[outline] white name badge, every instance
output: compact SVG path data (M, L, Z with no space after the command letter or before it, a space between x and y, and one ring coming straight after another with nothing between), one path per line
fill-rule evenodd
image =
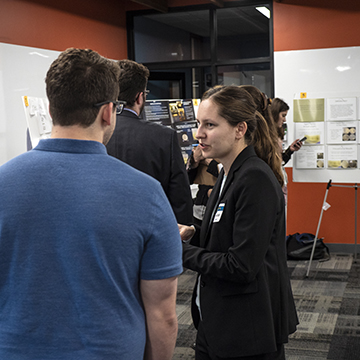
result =
M226 203L220 203L218 206L216 214L215 214L213 222L216 223L214 222L219 222L223 213L224 208L225 204Z

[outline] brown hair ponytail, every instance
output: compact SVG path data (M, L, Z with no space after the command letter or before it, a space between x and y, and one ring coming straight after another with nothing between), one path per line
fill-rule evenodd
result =
M285 185L281 168L282 160L279 153L278 146L277 137L271 134L268 124L265 119L260 112L256 111L255 114L257 122L257 127L253 135L251 144L253 145L256 152L258 156L268 164L274 173L281 186Z

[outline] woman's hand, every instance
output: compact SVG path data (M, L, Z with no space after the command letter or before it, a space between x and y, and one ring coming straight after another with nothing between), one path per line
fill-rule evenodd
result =
M302 142L298 141L301 139L296 139L290 146L290 150L294 152L300 150L301 146L303 145Z
M197 164L202 160L204 159L200 146L197 146L193 148L193 157L195 164Z

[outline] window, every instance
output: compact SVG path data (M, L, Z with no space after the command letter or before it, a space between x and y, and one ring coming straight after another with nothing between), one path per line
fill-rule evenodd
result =
M139 62L162 62L206 59L210 59L210 43L209 10L203 10L201 11L191 11L161 14L146 15L134 17L134 37L135 59Z
M256 8L261 5L268 8L270 15L272 10L272 1L262 1L241 1L225 2L223 8L219 8L212 5L201 5L179 8L170 8L168 13L160 14L152 11L132 12L128 13L128 52L130 58L147 66L150 71L149 85L152 89L151 94L153 98L163 98L168 95L174 98L181 93L183 98L199 98L209 87L219 84L248 84L256 86L270 97L273 97L273 54L272 19L260 13ZM167 86L169 91L163 91Z
M255 6L249 7L241 7L220 9L216 11L217 17L218 40L217 38L218 48L217 54L219 60L243 59L263 57L270 57L269 19L257 10Z

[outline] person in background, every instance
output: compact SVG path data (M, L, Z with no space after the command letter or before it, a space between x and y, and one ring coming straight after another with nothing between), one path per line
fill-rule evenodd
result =
M177 336L176 300L177 278L182 271L181 242L176 221L163 190L157 181L107 154L105 146L115 128L116 114L121 113L123 105L117 100L119 91L119 66L114 62L104 58L92 50L71 48L61 53L49 68L46 77L46 88L53 124L51 138L41 140L35 148L0 166L0 359L32 360L43 359L49 360L158 359L171 360Z
M122 60L118 62L121 70L119 80L120 89L119 100L127 101L123 113L118 115L114 133L107 145L108 154L151 176L160 182L167 196L178 222L188 224L192 223L192 200L190 186L188 177L175 130L149 121L144 120L139 117L144 109L147 92L146 88L149 75L149 70L143 65L131 60Z
M224 165L207 205L201 228L178 224L183 244L183 266L199 273L194 290L192 305L192 314L197 333L195 356L196 360L285 359L283 344L288 341L288 335L295 331L298 321L290 284L286 259L284 201L280 184L270 167L256 155L252 142L260 123L267 123L258 111L251 96L246 90L236 86L218 86L207 91L204 95L199 107L197 117L199 125L196 136L205 158L216 158Z
M217 179L221 165L214 159L207 159L203 157L202 152L199 146L193 146L192 153L190 159L187 163L187 168L190 184L198 184L198 190L194 199L193 214L193 222L196 224L201 225L204 213L205 213L206 205Z
M279 98L274 98L271 102L271 110L272 116L278 128L278 135L282 140L285 134L284 129L284 125L286 121L286 117L290 108L286 102ZM301 139L296 139L286 150L282 152L283 166L289 161L291 157L294 152L300 150L301 146L302 146L302 142L298 141Z

